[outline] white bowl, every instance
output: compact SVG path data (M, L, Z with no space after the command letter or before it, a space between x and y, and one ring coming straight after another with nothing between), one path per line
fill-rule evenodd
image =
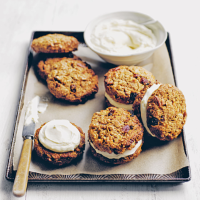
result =
M157 40L157 43L155 47L149 50L144 51L140 52L135 52L130 54L124 55L119 55L108 53L103 53L98 51L94 49L93 45L90 39L92 33L94 29L99 23L112 19L132 20L140 24L149 21L154 20L154 19L147 15L141 13L135 12L114 12L116 13L112 13L101 16L95 19L89 23L84 32L84 38L85 42L89 48L97 54L103 59L108 62L117 65L135 65L144 60L145 60L151 56L157 48L158 49L165 42L167 37L167 33L166 31L160 22L156 21L156 22L145 26L150 29L151 29L155 36Z

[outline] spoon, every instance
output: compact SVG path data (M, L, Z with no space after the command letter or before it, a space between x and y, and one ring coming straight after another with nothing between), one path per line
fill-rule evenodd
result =
M144 22L138 24L145 25L153 24L159 21L155 20L152 20L154 19Z

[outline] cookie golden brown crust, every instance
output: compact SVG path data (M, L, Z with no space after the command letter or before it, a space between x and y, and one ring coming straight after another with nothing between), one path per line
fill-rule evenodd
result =
M77 39L76 38L72 36L68 36L61 34L47 34L49 35L42 36L33 40L31 46L33 50L37 53L41 52L44 53L65 53L77 50L78 48L79 43Z
M150 130L158 139L163 140L168 140L168 141L172 140L177 137L181 132L186 121L187 116L186 109L186 104L184 96L182 92L176 87L170 84L163 84L156 90L153 93L149 98L147 104L147 124Z
M67 57L57 58L58 57L52 58L47 58L46 60L42 60L38 63L37 68L38 66L38 72L41 78L45 80L47 79L48 75L52 70L57 69L60 67L61 67L61 62L58 61L66 61L66 62L70 60L81 60L80 58L75 55L71 54L70 53L71 58Z
M42 158L45 161L52 164L57 166L61 166L69 164L78 158L80 158L82 155L85 148L85 135L81 128L77 126L73 123L70 123L73 125L79 130L80 134L81 137L79 146L73 151L62 153L60 153L54 152L45 148L39 141L38 136L39 138L39 133L41 129L45 124L44 124L39 128L36 130L34 138L34 149L38 156Z
M93 95L98 92L98 77L88 64L79 60L69 60L66 62L62 60L59 64L61 66L55 70L53 70L48 74L47 83L49 89L52 94L57 98L66 100L72 102L81 102L86 100L92 95Z
M118 66L118 67L110 69L104 76L105 77L104 81L105 87L105 89L109 96L115 101L121 103L128 104L132 104L135 98L144 87L144 86L149 84L152 82L153 84L156 80L152 73L139 66Z
M110 107L105 110L102 110L99 112L94 113L90 124L88 133L89 141L93 144L95 148L103 152L113 153L118 154L123 154L126 150L130 150L134 148L137 143L143 138L143 132L144 130L142 125L136 116L132 114L123 108ZM123 162L126 160L129 161L132 156L127 156L130 158L125 159ZM116 163L116 161L113 162Z

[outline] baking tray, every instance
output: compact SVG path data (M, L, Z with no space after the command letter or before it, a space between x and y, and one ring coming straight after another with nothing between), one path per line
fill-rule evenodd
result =
M100 175L81 174L69 175L53 175L41 174L33 172L29 172L28 182L33 182L185 182L191 180L191 170L189 165L179 170L169 174L122 174ZM6 172L6 176L7 180L13 181L15 177L16 171L13 170L13 160L14 148L19 119L23 105L23 101L25 88L27 79L27 74L30 67L33 61L33 54L30 47L33 39L51 33L56 33L52 31L45 32L47 31L36 31L32 33L30 43L29 45L25 63L23 80L21 86L21 93L19 97L19 101L18 101L16 118L13 133L13 139L12 137L10 152ZM172 52L170 42L169 32L165 43L169 54L175 85L177 86L176 76L175 69L173 62ZM71 35L75 37L80 41L80 45L88 46L84 43L83 32L55 32L67 35ZM182 139L185 153L189 161L185 140L184 128L180 136Z

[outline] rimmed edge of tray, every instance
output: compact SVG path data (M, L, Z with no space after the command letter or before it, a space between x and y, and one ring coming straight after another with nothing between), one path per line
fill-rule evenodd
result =
M99 175L82 174L68 175L53 175L41 174L33 172L29 172L28 181L33 182L152 182L156 183L157 182L161 183L161 182L165 183L172 182L186 182L191 180L191 170L189 165L179 170L169 174L121 174ZM23 80L21 84L21 91L17 107L16 117L16 121L13 132L13 137L11 143L11 147L7 166L6 173L6 179L14 182L16 171L13 170L13 160L14 148L18 123L23 105L24 94L24 90L26 83L27 79L26 78L28 71L30 67L30 63L32 63L33 55L31 51L31 43L35 36L37 37L50 33L60 33L64 34L69 35L73 34L80 42L80 44L85 45L83 37L83 32L73 32L39 31L34 31L31 36L30 44L29 45L25 63ZM176 72L174 66L171 46L169 32L165 43L168 51L171 63L172 70L174 78L175 84L177 86L176 76ZM181 134L185 153L189 161L185 138L184 128Z

